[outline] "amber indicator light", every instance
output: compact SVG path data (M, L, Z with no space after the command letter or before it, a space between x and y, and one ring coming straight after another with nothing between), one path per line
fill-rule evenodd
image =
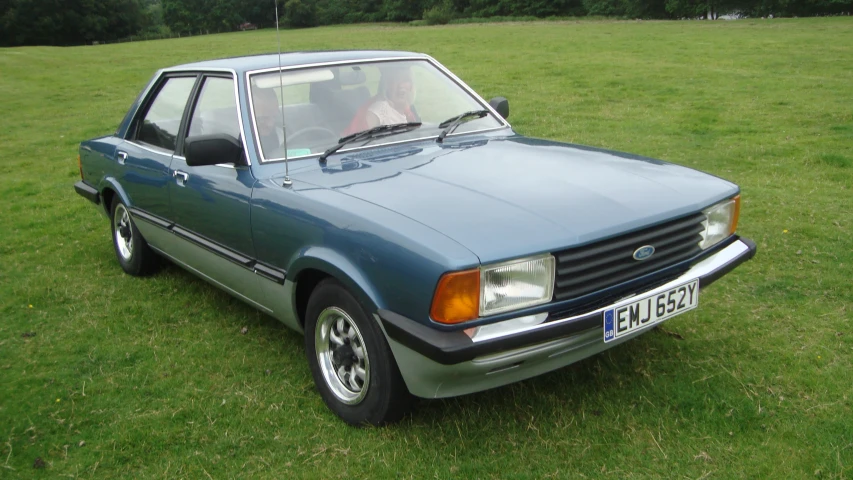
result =
M479 312L480 282L480 273L478 269L464 271L445 274L440 279L434 296L430 312L432 319L441 323L454 324L478 318Z
M734 208L734 212L730 228L730 234L734 234L737 228L739 218L741 203L741 196L737 194L733 199L735 203Z

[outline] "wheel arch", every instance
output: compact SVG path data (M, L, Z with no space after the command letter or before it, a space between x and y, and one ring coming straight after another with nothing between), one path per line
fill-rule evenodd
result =
M378 292L361 269L348 259L336 251L323 247L312 247L307 250L298 258L294 261L288 270L287 277L294 282L293 297L292 305L297 319L303 328L305 324L305 314L309 297L318 284L327 278L333 278L342 284L356 298L367 314L371 316L384 304Z
M111 177L106 177L101 182L99 189L103 201L101 203L103 204L104 212L108 217L111 215L111 208L113 199L117 195L120 200L127 206L130 206L129 197L116 179Z

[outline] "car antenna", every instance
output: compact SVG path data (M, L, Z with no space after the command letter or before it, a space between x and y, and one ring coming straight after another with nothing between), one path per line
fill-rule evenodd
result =
M278 43L278 72L280 87L280 97L279 95L281 117L282 121L282 133L284 154L285 166L285 176L283 182L283 186L289 186L293 183L289 176L289 171L287 153L287 146L283 97L284 95L283 86L281 56L281 39L279 27L279 18L277 6L278 0L274 0L276 21L276 31Z

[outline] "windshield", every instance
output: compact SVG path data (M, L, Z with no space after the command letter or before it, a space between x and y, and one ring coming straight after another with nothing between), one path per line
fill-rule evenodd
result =
M423 123L421 128L379 138L370 138L345 146L352 149L366 144L377 145L405 140L438 136L444 128L439 124L461 113L483 109L483 105L431 63L424 60L363 63L275 72L258 73L250 75L251 107L256 135L261 146L263 161L283 160L285 153L291 158L321 153L337 144L340 138L379 126L415 122ZM502 126L503 122L490 114L458 125L455 134L491 129ZM282 130L282 111L285 128Z

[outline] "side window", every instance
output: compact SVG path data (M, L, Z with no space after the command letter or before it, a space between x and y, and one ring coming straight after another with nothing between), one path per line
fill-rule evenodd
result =
M203 84L189 124L188 137L199 135L226 134L236 138L240 138L236 100L234 90L234 80L230 78L214 77L207 77Z
M171 151L176 149L176 140L185 106L196 79L195 77L169 78L160 90L148 109L140 124L137 136L137 140L144 143Z

